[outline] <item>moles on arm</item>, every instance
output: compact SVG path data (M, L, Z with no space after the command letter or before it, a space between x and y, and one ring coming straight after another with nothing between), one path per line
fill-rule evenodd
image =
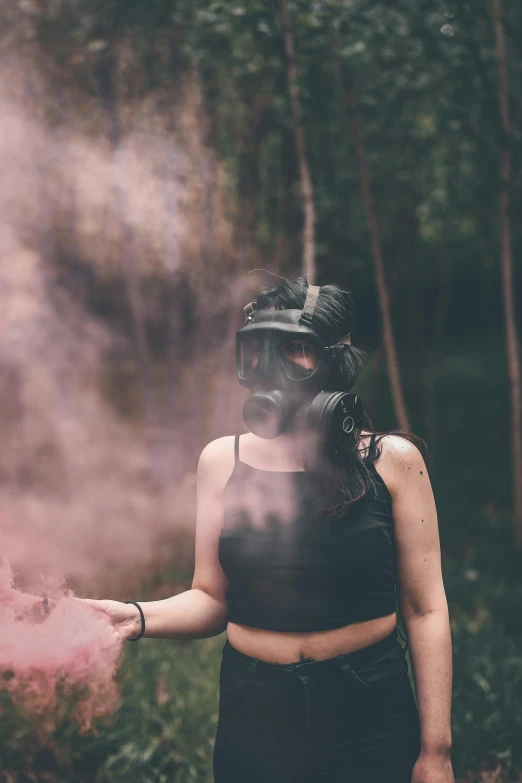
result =
M424 460L417 447L405 439L392 435L382 437L383 453L378 465L391 493L393 504L393 517L397 551L397 582L401 615L407 632L418 701L422 738L422 749L426 754L449 758L451 741L452 648L448 606L443 581L437 512L431 483Z

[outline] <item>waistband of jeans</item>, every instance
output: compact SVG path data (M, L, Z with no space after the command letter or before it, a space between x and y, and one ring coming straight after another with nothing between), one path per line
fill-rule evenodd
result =
M367 646L331 658L317 660L309 658L291 663L274 663L265 661L249 656L238 650L227 640L223 648L223 659L233 662L250 670L255 669L256 672L278 672L300 670L306 668L317 672L337 667L342 663L350 663L354 664L376 660L384 656L395 648L401 646L398 640L398 631L397 626L389 635Z

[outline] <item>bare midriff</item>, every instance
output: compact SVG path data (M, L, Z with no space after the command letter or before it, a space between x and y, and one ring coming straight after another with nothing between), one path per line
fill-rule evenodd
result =
M391 634L397 623L397 616L395 612L389 615L325 631L303 632L283 632L256 628L229 622L227 629L227 637L232 646L248 656L272 663L292 663L308 658L323 660L345 654L370 645Z

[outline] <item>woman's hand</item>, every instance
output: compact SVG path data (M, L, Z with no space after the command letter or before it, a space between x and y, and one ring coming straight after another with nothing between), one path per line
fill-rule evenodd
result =
M421 752L413 769L411 783L454 783L454 776L452 767L450 754L439 754L435 753Z
M102 614L113 626L115 634L119 640L123 641L131 637L138 636L141 630L141 617L139 611L135 605L111 600L79 599L75 600L80 600Z

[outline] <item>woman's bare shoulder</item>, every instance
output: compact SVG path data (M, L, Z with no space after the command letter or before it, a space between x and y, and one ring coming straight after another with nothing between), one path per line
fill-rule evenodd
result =
M413 442L402 436L393 434L383 436L378 442L383 445L382 454L387 454L389 458L398 462L402 465L411 465L411 461L416 462L420 460L424 461L423 457L417 446Z
M198 463L198 482L202 482L211 483L215 489L222 489L230 477L233 471L235 459L234 452L234 435L228 435L216 439L208 443L201 452Z
M211 460L219 459L228 454L234 456L234 434L220 437L209 442L202 450L200 455L200 459Z
M411 475L411 471L426 471L424 460L417 446L406 438L393 434L377 434L375 442L379 453L374 462L375 468L385 482L392 495L405 481ZM357 445L363 459L367 457L372 432L362 431Z
M401 487L407 485L414 475L427 476L427 469L422 455L417 446L409 440L399 435L390 434L382 436L377 442L381 449L381 454L376 463L376 467L392 493Z
M422 458L419 450L412 441L399 435L393 434L377 434L375 442L380 452L376 461L380 460L387 455L389 459L395 459L402 462L415 459L417 454ZM367 450L370 444L370 440L373 433L362 430L358 442L358 449L362 453L363 457L367 456Z

